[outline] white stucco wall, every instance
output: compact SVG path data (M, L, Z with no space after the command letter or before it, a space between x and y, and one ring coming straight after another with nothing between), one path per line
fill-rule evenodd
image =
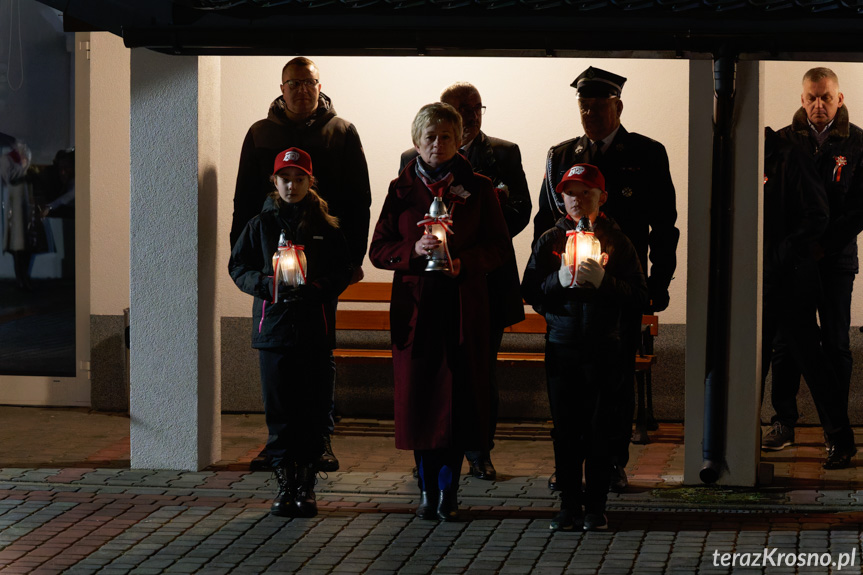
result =
M131 209L131 242L132 276L130 402L132 468L199 470L220 458L220 443L218 378L215 373L214 312L214 291L209 280L215 273L211 242L205 241L216 227L209 195L215 189L207 183L208 159L219 147L198 141L210 132L207 126L201 127L198 119L219 112L211 97L218 87L218 63L211 58L173 57L138 48L132 52Z
M389 181L397 175L400 153L411 146L410 125L420 106L437 100L442 89L455 81L468 81L477 86L488 109L483 119L483 130L488 134L516 142L520 146L532 199L536 205L548 147L583 133L577 113L576 92L568 85L589 64L610 70L629 78L623 92L623 122L628 130L642 133L662 142L668 148L673 178L678 194L678 223L682 239L686 237L688 61L456 58L395 57L357 58L317 57L310 55L320 68L323 92L330 96L339 115L357 125L370 168L373 199L372 227L380 212ZM226 263L237 163L242 142L249 125L265 116L270 102L279 95L280 70L289 57L226 57L222 59L222 160L219 178L220 198L219 258ZM682 241L678 251L678 272L671 286L672 306L662 316L662 322L684 323L686 243ZM226 273L218 277L222 316L251 315L250 298L237 290ZM532 236L532 222L514 241L520 269L527 263ZM391 273L373 269L367 262L364 267L367 281L390 281Z

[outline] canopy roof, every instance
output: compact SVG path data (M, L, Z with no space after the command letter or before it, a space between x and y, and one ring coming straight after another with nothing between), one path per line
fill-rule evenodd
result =
M63 12L65 25L68 31L106 30L123 37L128 47L147 47L174 54L265 55L317 54L324 55L382 55L579 56L687 58L707 58L723 52L749 59L824 60L863 60L863 0L268 0L39 0Z

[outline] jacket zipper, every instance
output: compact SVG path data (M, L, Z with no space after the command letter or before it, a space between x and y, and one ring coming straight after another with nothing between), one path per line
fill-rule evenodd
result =
M325 335L328 335L328 323L327 321L325 308L323 304L321 304L321 308L325 329Z

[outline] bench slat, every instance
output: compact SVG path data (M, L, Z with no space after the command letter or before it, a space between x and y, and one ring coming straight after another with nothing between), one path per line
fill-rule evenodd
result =
M390 349L348 349L340 348L334 350L334 356L347 363L384 363L391 360L392 354ZM544 354L531 352L499 352L497 361L510 362L533 362L538 363L544 361ZM636 370L646 370L655 364L657 360L655 355L638 355L636 359Z
M345 290L339 297L339 301L360 302L372 302L389 303L391 294L391 284L382 282L360 282L349 286Z
M357 330L386 331L390 331L389 316L389 311L373 310L349 310L337 309L336 322L336 328L340 330Z
M389 310L357 310L337 309L336 329L349 330L390 331ZM391 284L382 282L361 282L348 287L338 299L343 302L390 303ZM382 363L391 361L391 349L340 349L334 350L334 356L344 363ZM544 317L535 313L527 313L525 320L505 329L507 333L542 334L546 333L546 323ZM500 352L497 361L518 363L523 362L538 363L544 361L544 352ZM656 362L656 355L637 355L635 359L637 371L649 371ZM643 315L641 324L654 336L658 336L658 317L654 315Z

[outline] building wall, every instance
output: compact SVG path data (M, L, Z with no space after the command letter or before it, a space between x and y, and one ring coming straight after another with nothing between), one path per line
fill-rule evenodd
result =
M623 122L627 129L649 135L667 146L678 199L678 226L681 231L677 273L671 287L672 306L659 316L669 338L656 340L661 359L656 386L662 407L657 408L664 418L682 419L682 400L677 410L675 399L682 396L685 359L686 251L688 194L707 192L687 189L688 171L688 61L590 59L368 58L311 57L319 64L324 92L332 98L338 114L356 124L363 141L370 169L373 199L372 226L378 216L389 181L396 176L400 152L410 147L410 122L421 105L436 100L441 90L454 81L470 81L478 87L488 108L483 124L484 132L519 143L532 197L536 203L548 146L581 134L575 92L568 83L589 64L608 69L629 78L623 93ZM119 342L123 308L129 306L128 52L120 39L108 34L93 34L92 46L94 126L92 243L91 276L93 326L100 326L100 338ZM221 371L224 410L260 409L256 363L249 347L251 299L236 288L227 274L228 242L239 149L248 126L265 115L270 102L279 95L280 72L286 57L221 57L220 160L218 164L218 232L212 240L217 242L217 289L217 316L222 318ZM765 94L766 124L778 128L788 123L799 105L800 77L813 63L770 63L765 66ZM829 63L839 75L854 119L854 100L863 100L863 64ZM122 352L97 355L98 343L94 339L93 380L111 386L122 369ZM527 262L532 229L532 224L514 240L520 268ZM863 303L859 287L855 294L852 325L863 324ZM389 273L365 265L366 281L390 281ZM349 372L340 381L353 379Z
M331 97L338 114L356 125L363 142L371 174L373 226L381 209L389 181L396 177L401 152L411 147L410 124L421 105L437 100L442 89L457 81L468 81L477 86L488 109L482 123L485 133L519 143L530 192L536 205L544 170L546 154L550 146L583 133L578 115L575 90L568 85L589 64L608 69L629 78L623 90L624 109L622 119L627 129L649 135L667 146L678 197L678 227L686 237L687 117L679 111L688 109L688 61L675 61L558 59L385 57L367 58L310 57L319 65L323 92ZM224 57L223 64L222 164L220 174L220 252L227 262L228 243L237 161L245 132L253 122L264 117L270 102L280 94L278 86L285 57ZM250 316L250 299L236 289L227 274L219 278L223 316ZM671 286L672 304L661 320L671 323L684 323L686 276L681 266ZM513 241L521 270L529 257L533 229L531 224ZM391 273L364 265L367 281L390 281ZM686 262L686 247L683 241L678 251L678 262ZM664 82L651 81L659 76Z

